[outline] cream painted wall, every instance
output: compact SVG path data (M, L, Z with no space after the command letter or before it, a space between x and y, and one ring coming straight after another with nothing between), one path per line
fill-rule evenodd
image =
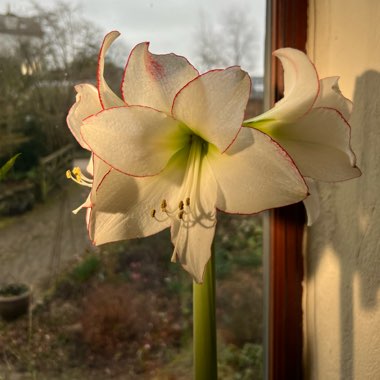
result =
M336 75L341 75L340 86L343 93L354 101L354 108L350 122L352 126L352 145L357 155L358 165L364 173L360 179L336 184L320 184L319 188L322 201L322 210L320 219L308 230L306 256L306 273L304 299L305 337L305 365L308 379L329 380L380 380L380 374L380 0L310 0L309 5L308 53L314 62L321 77Z

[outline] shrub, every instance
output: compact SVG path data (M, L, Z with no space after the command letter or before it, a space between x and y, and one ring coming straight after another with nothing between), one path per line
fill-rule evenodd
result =
M154 319L151 311L155 309L154 300L147 294L141 294L134 291L128 284L118 285L119 286L106 284L93 290L84 302L81 321L83 328L83 337L89 348L93 351L101 351L107 354L116 354L124 345L130 341L140 341L147 336L154 326Z

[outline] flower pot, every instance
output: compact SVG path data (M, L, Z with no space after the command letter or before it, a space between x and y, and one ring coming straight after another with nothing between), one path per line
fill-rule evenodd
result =
M23 284L11 284L0 287L0 316L4 319L9 321L17 318L22 315L27 313L29 308L31 296L31 292L28 286Z

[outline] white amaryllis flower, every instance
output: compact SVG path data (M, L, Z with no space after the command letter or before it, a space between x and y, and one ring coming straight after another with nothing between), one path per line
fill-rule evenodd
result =
M216 221L216 208L231 213L249 214L303 200L307 195L308 189L296 166L283 148L267 135L255 129L241 127L250 91L250 77L238 67L210 71L202 75L184 58L173 54L157 55L149 53L147 42L136 46L131 53L124 74L122 85L123 105L104 83L95 91L86 90L86 97L91 91L100 95L101 110L94 96L85 101L84 94L71 111L71 120L76 119L81 124L79 142L95 154L94 183L91 192L90 235L96 245L113 241L148 236L170 227L174 251L172 259L178 259L197 282L201 282L205 265L210 257ZM106 36L103 46L108 47L116 35L112 33ZM103 167L111 170L97 170L96 161Z
M320 80L314 66L306 55L299 50L287 48L277 50L274 54L280 59L284 69L284 97L270 110L254 118L244 121L243 126L255 128L270 136L284 148L292 158L307 182L311 195L304 201L308 214L308 224L312 223L316 218L319 212L319 203L315 185L313 180L331 182L347 180L360 176L361 172L356 166L356 159L350 145L350 126L347 120L350 116L352 106L351 102L342 95L338 86L338 77L329 77Z

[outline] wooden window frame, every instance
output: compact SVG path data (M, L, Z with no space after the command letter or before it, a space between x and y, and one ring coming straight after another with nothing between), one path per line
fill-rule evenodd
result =
M267 343L268 347L268 360L267 377L271 380L303 380L303 324L302 301L303 261L303 240L305 224L305 212L303 204L298 204L275 209L270 212L269 243L269 298L268 302L269 314ZM268 27L267 50L271 52L282 47L293 47L305 51L307 32L307 10L308 0L268 0L267 13ZM283 72L281 64L272 57L268 63L271 70L269 89L272 104L283 96Z

